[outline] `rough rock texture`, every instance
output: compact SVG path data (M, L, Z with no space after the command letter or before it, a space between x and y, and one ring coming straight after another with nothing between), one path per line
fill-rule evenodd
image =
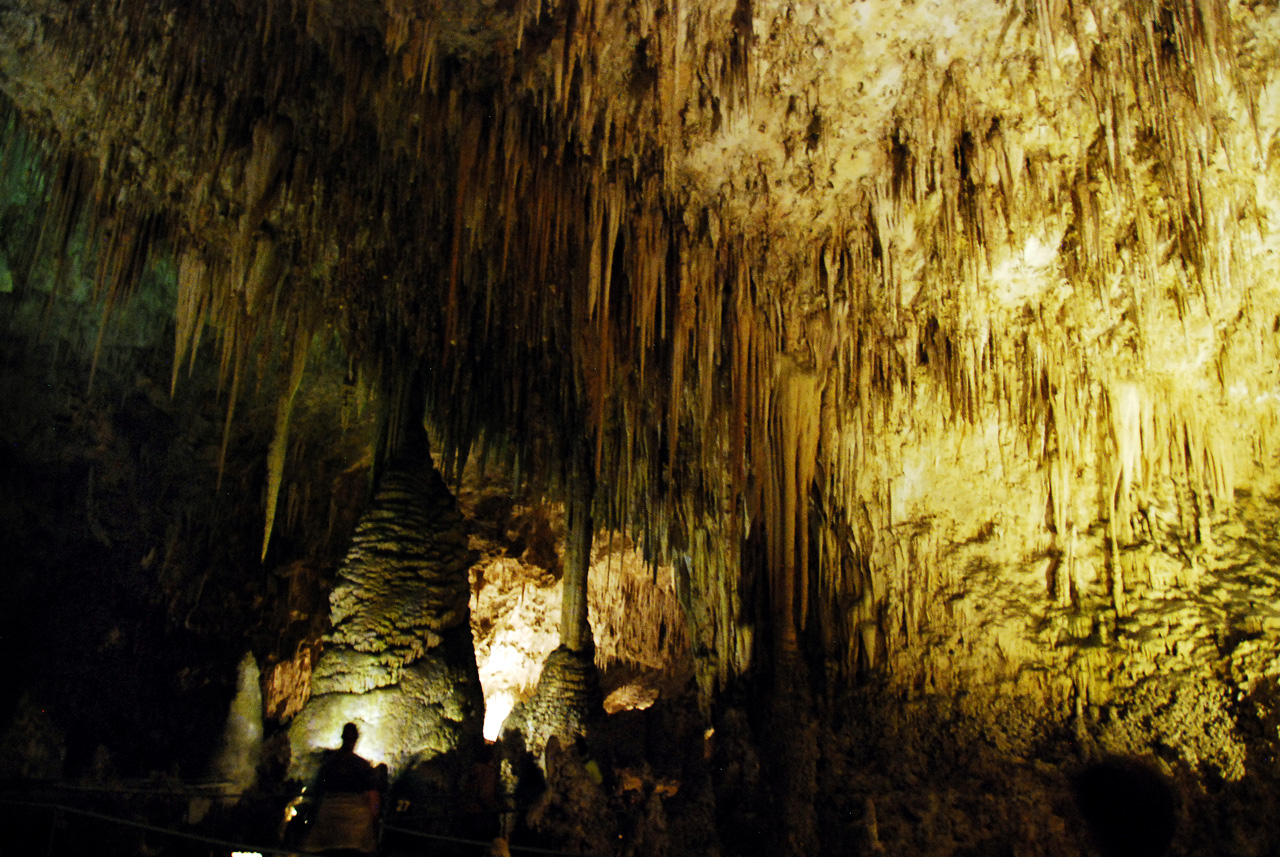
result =
M38 148L11 138L0 171L0 252L11 264L12 290L0 289L0 581L4 593L0 615L10 670L0 694L0 776L90 777L97 771L206 778L235 687L237 659L250 649L262 663L290 657L316 624L310 610L331 575L357 516L346 504L364 493L369 425L333 374L332 353L318 347L295 402L293 445L298 454L285 472L273 550L264 569L254 543L261 533L263 465L275 410L277 354L262 352L262 386L240 391L239 420L225 424L226 389L219 390L217 337L208 337L183 368L183 384L172 394L174 270L163 264L147 268L129 305L104 324L102 306L94 303L91 237L73 229L60 257L38 255L42 213L36 201L50 178L40 167ZM290 581L306 580L306 592L291 590Z
M268 466L227 459L236 496L292 490L299 536L322 538L329 481L284 479L297 374L306 370L312 333L345 349L335 373L360 385L392 351L421 359L444 459L500 458L515 484L560 493L567 454L584 436L594 442L598 522L626 531L673 570L708 717L729 688L774 695L777 652L803 657L811 699L746 706L762 775L738 791L783 851L809 847L808 794L819 848L916 853L1065 853L1089 847L1071 784L1107 756L1135 757L1174 784L1181 803L1174 852L1268 853L1276 837L1249 815L1275 808L1274 707L1280 308L1280 8L1273 2L1151 0L840 2L773 0L466 3L130 0L13 0L0 7L0 84L14 128L34 130L43 178L5 245L0 287L21 291L34 268L84 255L107 314L121 312L152 260L175 268L173 371L203 352L227 392L212 415L199 395L166 407L163 378L128 400L149 427L168 409L228 427L258 379L274 402L240 412ZM15 590L53 570L69 585L129 521L147 456L118 455L109 481L82 439L123 451L128 445L101 402L71 412L73 469L58 460L55 423L37 426L17 463L53 522L10 508L14 529L56 534L66 518L74 550L45 556ZM142 563L174 541L151 527L128 549L127 582L191 608L212 563ZM69 650L128 652L149 621L124 628L79 599L67 625L89 628ZM105 384L143 356L90 346ZM220 518L208 537L245 531L239 514ZM209 504L179 495L190 520L208 520ZM84 225L92 252L67 239ZM366 659L380 682L395 669Z
M357 526L330 596L331 629L311 677L312 696L290 727L295 776L310 779L322 749L336 745L343 723L353 721L361 728L363 754L398 773L414 761L444 754L479 736L484 705L470 629L468 571L475 557L468 549L465 528L454 499L423 449L389 462L371 504Z
M179 359L209 324L228 333L227 372L234 377L254 336L336 328L358 364L394 347L430 357L432 406L454 457L484 445L551 483L571 436L594 435L602 520L645 533L667 559L686 559L704 694L749 668L757 618L808 633L834 675L924 662L904 652L932 632L956 585L980 576L963 555L986 538L1026 553L994 588L1024 589L1043 571L1049 600L1061 604L1095 581L1124 614L1134 553L1166 518L1186 545L1200 544L1254 464L1271 465L1276 301L1268 260L1275 250L1276 14L1271 4L1094 1L1086 4L888 3L535 4L449 5L165 2L54 4L32 0L5 8L3 87L18 114L53 146L49 243L83 212L100 238L100 287L111 302L127 293L151 250L177 258ZM959 634L1011 642L960 603ZM759 532L766 562L755 568L741 556L744 532Z
M467 548L466 530L453 497L428 458L421 456L391 462L382 476L371 506L357 525L350 549L338 571L339 579L330 596L330 616L333 628L327 638L330 645L376 655L389 664L407 664L438 643L441 631L467 623L469 597L468 572L475 557ZM343 680L333 675L326 686L339 688Z
M470 527L469 545L481 556L472 569L471 614L477 661L487 701L486 721L495 736L511 705L534 694L544 661L560 643L561 588L563 504L512 498L506 485L487 483L474 469L464 475L458 501ZM665 696L678 696L685 692L691 668L687 623L680 600L678 577L670 565L655 565L623 534L601 532L593 540L588 597L588 616L595 645L595 659L609 711L644 707Z
M551 737L546 744L544 765L547 787L541 798L527 811L526 820L531 828L571 853L607 853L616 851L619 836L617 815L609 807L608 793L598 772L594 773L587 768L588 756L573 748L570 737L563 746L559 737Z
M535 757L540 756L552 736L560 736L565 742L586 734L589 727L603 717L604 711L599 672L596 667L593 650L579 652L562 645L552 651L543 664L536 688L532 696L515 706L504 728L519 730L523 735L523 744Z

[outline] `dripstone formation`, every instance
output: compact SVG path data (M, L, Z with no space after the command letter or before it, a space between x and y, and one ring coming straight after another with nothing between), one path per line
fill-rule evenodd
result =
M1128 842L1125 822L1093 813L1090 772L1144 771L1171 796L1150 847L1177 855L1280 852L1280 566L1280 3L1250 0L5 0L0 18L0 334L0 522L17 571L0 577L23 669L0 696L7 768L82 779L205 769L197 734L218 733L244 651L262 668L265 744L291 743L299 773L348 718L361 724L365 751L420 774L418 795L439 795L462 781L480 721L480 674L517 710L549 789L524 801L526 840L622 855L1001 854L1077 857ZM538 535L502 524L503 507L538 511ZM388 437L426 427L434 456ZM466 534L440 481L467 500ZM573 829L583 807L609 836ZM613 713L600 724L592 667ZM628 545L617 569L596 545Z
M313 671L311 699L291 725L295 775L308 779L315 767L318 749L332 745L344 722L357 722L368 746L397 774L417 760L428 760L478 740L483 701L472 642L468 605L470 590L467 573L475 557L467 546L465 527L455 500L424 450L417 449L390 462L369 508L358 524L329 600L332 629L323 642L323 651Z

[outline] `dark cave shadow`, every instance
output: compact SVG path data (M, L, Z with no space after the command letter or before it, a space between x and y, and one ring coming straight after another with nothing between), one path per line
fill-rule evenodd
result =
M1094 763L1072 778L1072 784L1077 804L1085 819L1095 843L1105 857L1161 857L1169 853L1177 827L1179 801L1172 783L1152 765L1139 759L1111 756Z

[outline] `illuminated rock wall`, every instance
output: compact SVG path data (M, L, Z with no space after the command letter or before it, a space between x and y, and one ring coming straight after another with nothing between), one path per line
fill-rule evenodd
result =
M829 716L813 776L824 799L861 819L847 841L919 850L985 841L945 808L1011 834L1037 807L1013 802L989 811L969 800L1002 766L1033 758L1011 779L1048 801L1066 794L1064 754L1118 751L1161 760L1201 817L1235 828L1210 799L1269 801L1275 513L1280 296L1273 273L1280 235L1280 13L1273 3L1162 0L842 2L330 3L22 0L0 16L0 82L16 121L40 134L51 176L34 245L58 250L76 222L88 224L99 248L95 281L109 311L123 304L150 253L177 258L175 364L215 333L230 427L238 391L265 377L279 402L264 485L270 498L284 485L294 370L307 364L301 331L340 340L356 378L371 378L389 350L422 358L443 461L499 457L515 482L561 493L565 450L593 441L599 523L625 531L674 568L706 709L785 655L803 654L819 705L849 704L865 718ZM909 784L930 766L964 786L917 803ZM1044 854L1062 840L1047 820L1022 832ZM263 341L286 342L268 371L254 358ZM16 283L25 265L18 247L5 248ZM970 778L951 747L977 754ZM893 758L846 752L861 742Z
M471 544L480 556L472 571L471 615L479 670L486 697L486 734L493 739L513 704L532 696L545 660L560 643L562 506L557 503L517 503L496 483L482 487L464 485L458 499L472 527ZM646 707L660 696L684 692L692 667L687 621L680 602L675 570L666 564L654 567L625 535L600 532L593 541L588 600L596 663L607 696L606 709Z
M99 235L98 285L109 306L126 296L153 244L178 259L177 364L208 326L225 333L221 368L234 391L248 382L253 338L333 330L363 377L389 348L423 356L446 462L474 451L506 457L523 479L554 485L572 436L595 440L599 522L641 535L667 560L686 556L704 695L748 669L761 621L782 637L807 636L841 676L894 663L957 581L956 557L983 534L1051 556L1050 600L1068 599L1100 549L1112 607L1122 614L1144 522L1174 517L1181 538L1196 544L1252 462L1271 464L1278 298L1269 271L1276 245L1277 12L1265 4L1155 2L838 4L751 2L628 6L518 3L509 6L263 3L260 8L141 0L136 8L88 0L65 7L29 0L4 17L2 86L22 119L50 141L47 246L83 214ZM264 510L269 529L289 430L290 384L282 383ZM1001 508L1001 522L969 510Z

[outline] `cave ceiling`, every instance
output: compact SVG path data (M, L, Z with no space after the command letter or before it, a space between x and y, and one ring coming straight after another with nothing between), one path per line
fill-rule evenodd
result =
M935 598L975 568L971 554L994 539L1050 605L1089 590L1125 613L1124 551L1161 528L1178 544L1198 544L1250 474L1273 459L1280 293L1275 275L1280 216L1280 12L1275 3L1174 0L831 2L268 0L8 0L0 4L0 79L10 123L39 139L50 180L38 252L55 252L82 220L98 239L97 285L108 309L127 300L148 257L177 260L175 383L207 326L232 377L263 340L292 352L283 371L301 376L313 333L332 333L361 373L408 362L426 378L430 417L451 454L489 446L520 460L524 473L553 484L576 440L590 441L597 475L597 521L643 534L656 552L687 565L695 622L714 680L743 669L751 656L750 601L764 591L776 641L814 633L835 662L873 664L913 645ZM1076 574L1076 557L1096 556L1097 580Z

